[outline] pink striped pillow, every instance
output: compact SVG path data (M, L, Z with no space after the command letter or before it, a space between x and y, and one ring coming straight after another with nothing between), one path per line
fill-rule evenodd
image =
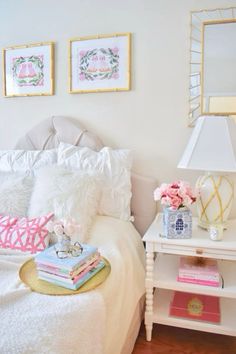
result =
M48 245L49 239L48 235L48 231L45 227L49 220L53 217L53 213L48 214L48 215L30 219L26 218L20 218L0 215L0 248L9 248L19 250L24 252L27 251L34 253L44 250Z

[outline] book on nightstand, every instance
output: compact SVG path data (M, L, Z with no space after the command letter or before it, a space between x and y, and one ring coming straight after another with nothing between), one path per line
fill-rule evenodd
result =
M218 297L205 295L195 294L175 291L170 307L169 315L172 316L203 321L218 323L220 322L220 300Z
M177 280L181 282L192 283L196 284L203 285L218 287L220 286L220 276L217 261L213 259L200 258L196 257L180 257L179 269L178 274Z

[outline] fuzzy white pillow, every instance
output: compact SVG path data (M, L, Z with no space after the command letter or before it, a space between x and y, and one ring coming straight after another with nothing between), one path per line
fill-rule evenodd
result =
M51 166L37 171L35 183L29 206L28 215L30 217L36 217L48 214L49 212L53 212L56 218L60 219L68 217L74 218L82 227L77 239L71 241L77 241L86 242L88 237L89 229L92 223L94 217L97 213L98 204L100 196L100 190L98 180L87 173L70 171L56 166Z
M99 175L102 180L101 195L98 212L101 215L106 215L122 219L123 220L130 220L131 213L130 206L132 193L131 192L131 177L132 155L131 151L126 149L112 149L108 147L105 147L98 152L92 150L86 147L79 147L64 143L60 143L58 149L58 165L74 170L88 172L97 175Z
M31 195L33 188L34 179L30 176L17 173L8 173L0 172L0 214L5 215L22 217L27 215L27 211Z

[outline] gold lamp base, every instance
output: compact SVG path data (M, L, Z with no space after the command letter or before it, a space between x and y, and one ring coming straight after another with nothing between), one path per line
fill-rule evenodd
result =
M227 226L227 222L232 206L234 195L234 186L232 181L226 176L211 174L209 173L199 177L196 184L197 189L199 193L199 197L197 200L198 222L199 226L208 229L214 225L220 225L224 228L228 227Z

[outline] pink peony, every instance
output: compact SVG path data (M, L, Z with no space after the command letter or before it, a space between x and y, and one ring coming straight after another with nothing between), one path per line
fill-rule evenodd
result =
M112 76L113 79L118 79L119 78L119 74L117 73L113 73Z
M177 196L173 196L171 199L171 204L170 206L175 209L177 209L181 206L183 205L183 199L180 197L176 195Z
M66 220L65 219L64 226L64 230L65 234L71 237L75 236L80 230L80 225L76 223L74 219L70 218Z
M168 184L164 183L158 188L156 188L156 190L154 192L154 200L158 201L159 200L166 195L166 189L168 188Z
M75 236L81 231L81 227L76 221L76 220L70 217L67 218L59 220L54 220L53 222L49 223L48 224L47 228L49 232L53 232L58 236L64 236L69 238Z
M79 54L81 58L86 55L87 52L82 50L79 52Z
M157 200L161 200L161 204L162 204L166 205L175 209L177 209L181 207L188 206L195 202L196 201L196 197L190 186L187 182L183 181L178 181L168 184L163 183L161 186L154 191L154 200L159 201Z
M177 193L179 192L179 188L172 184L172 185L169 186L166 191L166 194L171 197L174 197L180 194Z
M64 234L64 229L63 225L59 224L55 224L54 227L54 231L57 236L60 236Z
M166 205L170 205L171 203L171 198L169 196L165 196L161 198L161 204Z
M119 50L119 48L118 47L115 47L111 49L114 55L115 53L115 55L118 54Z

